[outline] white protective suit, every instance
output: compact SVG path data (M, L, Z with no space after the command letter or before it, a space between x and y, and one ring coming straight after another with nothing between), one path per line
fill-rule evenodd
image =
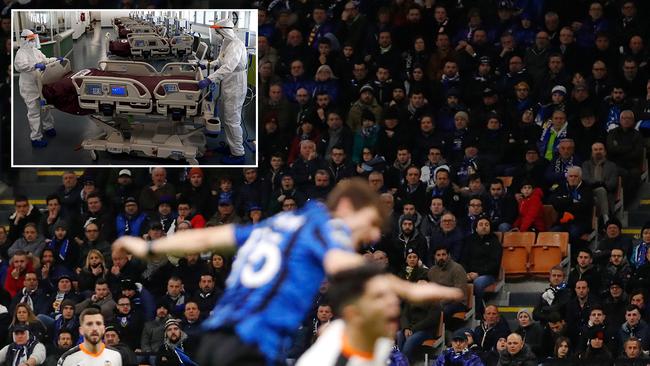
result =
M216 32L224 38L219 54L215 62L218 69L207 77L212 81L216 82L221 81L221 96L218 101L218 113L225 130L225 137L233 156L243 156L245 152L243 145L243 135L241 123L241 115L247 89L247 51L243 42L237 37L232 29L216 29ZM230 19L217 21L215 25L233 28L234 24Z
M35 64L40 63L44 63L56 61L56 58L47 58L41 51L36 48L34 41L29 41L23 37L19 50L16 53L14 64L16 70L20 72L19 83L19 87L20 93L27 107L27 116L30 128L30 136L31 140L39 140L43 138L42 131L49 130L54 128L54 120L48 108L41 115L40 96L41 92L37 81ZM20 37L28 36L24 30Z

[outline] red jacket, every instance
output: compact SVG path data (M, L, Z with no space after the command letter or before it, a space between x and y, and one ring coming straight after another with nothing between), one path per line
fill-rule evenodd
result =
M516 227L522 232L530 231L533 226L538 232L546 231L546 228L544 220L544 212L542 200L543 192L540 188L535 188L532 193L528 198L523 198L518 202L519 215L514 223L514 227Z
M18 279L14 279L11 274L14 269L13 263L8 267L6 276L5 285L4 287L11 296L13 298L24 286L25 273L34 271L33 263L29 260L28 260L25 272L20 275Z

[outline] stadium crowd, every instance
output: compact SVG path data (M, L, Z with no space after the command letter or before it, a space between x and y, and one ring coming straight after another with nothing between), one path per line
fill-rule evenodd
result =
M121 351L126 364L179 365L178 351L194 356L199 323L209 314L222 291L232 258L212 253L163 258L145 263L111 251L112 240L126 234L153 239L182 230L227 223L253 223L279 212L298 209L309 200L322 200L339 180L361 175L392 213L381 240L367 247L365 255L402 277L414 281L432 281L466 290L472 282L477 327L468 330L453 321L456 313L468 310L466 301L424 305L404 304L396 352L415 362L424 340L433 338L442 320L452 332L451 344L436 360L435 365L573 365L646 365L650 342L650 310L645 289L650 282L650 223L644 226L637 242L624 237L614 208L618 190L623 190L626 206L636 200L650 128L650 84L648 80L648 4L644 1L507 1L331 1L321 3L309 1L263 1L259 11L260 168L224 171L205 169L87 169L80 178L72 170L63 174L61 187L50 195L42 212L24 196L15 197L15 211L0 229L1 282L0 343L6 346L4 363L38 356L40 364L55 365L58 356L78 342L76 316L88 306L99 306L109 325L105 342ZM568 231L572 255L570 272L558 265L550 271L548 288L541 293L532 313L524 309L517 314L518 327L512 330L495 305L485 305L486 289L498 280L503 248L495 232ZM327 282L323 284L313 310L286 351L288 358L297 359L335 316L327 302ZM597 246L589 239L594 211L599 225ZM547 226L543 205L552 205L558 219ZM508 183L496 177L513 177Z

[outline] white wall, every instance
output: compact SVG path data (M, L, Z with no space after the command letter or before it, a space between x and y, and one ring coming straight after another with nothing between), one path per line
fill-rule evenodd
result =
M101 11L101 27L112 27L112 19L119 17L128 17L131 10L126 11L122 11L118 10L119 11Z
M71 18L69 18L70 23L67 23L73 31L73 39L77 39L82 36L85 32L86 26L90 24L90 16L89 12L85 12L85 21L82 22L80 19L80 14L83 12L77 11L73 12L68 12L66 13L71 14Z

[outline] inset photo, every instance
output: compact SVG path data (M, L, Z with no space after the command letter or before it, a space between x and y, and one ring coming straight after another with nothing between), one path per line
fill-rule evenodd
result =
M12 56L13 60L12 95L12 167L82 167L155 165L160 166L199 165L209 167L257 166L257 10L244 10L155 10L131 11L99 10L95 11L73 10L12 11Z

